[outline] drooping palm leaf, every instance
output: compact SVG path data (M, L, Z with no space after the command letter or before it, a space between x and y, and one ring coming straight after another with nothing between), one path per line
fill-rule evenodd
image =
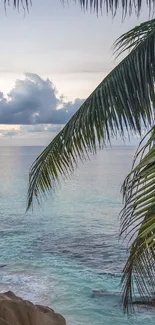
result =
M76 1L79 2L82 8L82 9L86 10L90 9L98 13L100 10L102 13L102 10L106 9L107 13L111 12L114 17L117 11L117 10L121 8L122 10L123 17L124 17L128 14L131 15L134 11L135 13L138 17L140 13L143 5L146 4L149 9L150 13L154 13L155 4L155 0L144 0L146 1L138 0L120 0L122 1L116 0L74 0L76 3Z
M140 296L140 300L147 302L152 296L152 294L155 290L155 127L153 127L142 141L136 153L133 168L131 172L127 177L123 185L123 191L125 202L125 204L121 214L121 234L125 234L125 236L129 237L131 243L129 256L123 272L122 285L123 283L123 305L126 310L132 307L132 303L134 298L134 283ZM146 143L146 138L150 136Z
M98 13L100 11L106 10L107 13L111 12L113 17L114 17L118 9L120 8L122 9L122 13L123 19L127 14L131 15L134 11L137 16L139 16L143 5L145 4L149 9L149 13L154 13L155 5L155 0L126 0L78 0L74 0L74 2L79 2L83 10L89 10L94 11ZM19 8L20 4L23 8L28 8L30 4L31 6L31 0L4 0L4 5L12 5ZM59 0L64 3L68 1L64 0Z
M91 151L95 153L98 143L101 148L105 143L118 134L122 137L124 137L126 130L141 134L141 127L142 121L145 126L152 124L152 105L155 105L154 85L155 73L155 30L153 29L147 34L147 38L141 41L132 51L101 83L93 92L62 130L48 146L34 163L31 169L30 174L28 197L28 208L31 206L34 196L39 200L40 195L45 193L54 187L56 181L60 180L60 176L66 177L68 173L72 173L79 159L83 161ZM152 23L154 27L154 19Z
M28 10L29 6L32 5L32 1L30 0L4 0L4 5L6 9L7 6L11 6L10 5L14 7L14 8L18 8L19 10L20 6L25 10L25 9Z
M119 55L125 51L133 49L138 46L141 42L147 40L148 35L149 35L155 31L155 19L151 20L149 20L145 22L144 22L130 30L130 31L125 33L118 38L114 44L114 48L116 53Z

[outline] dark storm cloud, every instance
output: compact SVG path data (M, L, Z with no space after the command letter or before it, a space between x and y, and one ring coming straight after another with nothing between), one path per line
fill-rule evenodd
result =
M78 98L73 102L64 102L64 99L58 97L57 91L52 82L48 79L45 80L36 74L26 73L26 78L23 80L17 80L14 87L8 95L8 98L5 98L3 92L0 92L0 124L18 124L22 125L27 124L65 124L82 104L84 100Z

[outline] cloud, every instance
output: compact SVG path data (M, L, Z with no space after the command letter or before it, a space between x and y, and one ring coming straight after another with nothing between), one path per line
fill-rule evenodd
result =
M26 125L20 126L20 130L19 128L18 132L23 133L34 133L51 132L56 133L60 131L62 129L63 125L59 124L58 125L46 124L40 124L36 125Z
M12 128L9 130L0 129L0 137L13 137L17 135L18 133L19 135L19 130Z
M63 96L59 97L57 90L49 79L43 80L39 75L31 73L25 73L25 79L23 80L17 79L14 87L8 94L7 99L1 91L0 94L0 124L32 125L41 124L51 124L62 125L66 123L72 116L85 100L78 98L73 101L66 102Z
M29 136L29 134L33 137L41 135L43 133L44 133L46 137L46 134L57 133L63 128L63 125L42 124L39 124L35 125L22 125L17 128L18 127L12 127L8 129L5 129L1 128L0 131L0 137L7 137L11 138L24 136Z

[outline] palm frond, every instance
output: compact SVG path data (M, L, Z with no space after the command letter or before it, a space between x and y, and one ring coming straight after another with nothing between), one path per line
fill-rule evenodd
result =
M4 0L4 7L6 8L8 6L13 6L15 8L19 9L21 5L21 7L25 10L27 10L30 8L28 7L32 5L32 1L30 0Z
M135 27L128 32L125 33L118 38L114 44L114 47L115 53L118 53L118 56L123 53L123 52L128 50L132 50L139 45L142 41L146 41L148 37L150 34L155 32L155 19L151 19L153 20L149 20Z
M155 5L155 0L144 0L146 1L138 0L120 0L122 1L116 0L74 0L74 2L78 2L83 10L90 10L95 12L98 14L100 10L101 14L104 9L107 13L111 12L113 17L115 16L117 11L121 8L122 10L122 15L124 19L126 15L130 15L134 12L138 17L140 15L142 8L144 4L148 7L150 15L154 13ZM12 5L16 8L19 8L21 5L25 10L27 7L27 10L32 3L31 0L4 0L4 4L6 8L7 5ZM65 0L59 0L64 3L67 1Z
M126 237L129 237L131 243L129 256L123 272L122 285L123 283L123 304L125 311L132 307L132 303L134 298L134 286L135 284L141 300L148 301L152 296L152 294L155 290L155 127L153 127L147 134L142 141L135 156L133 168L131 172L127 177L123 185L123 193L125 202L124 207L121 213L121 234L125 234ZM149 139L146 141L149 136Z
M74 0L75 2L79 2L83 10L90 10L98 13L99 11L101 12L105 9L107 13L111 12L113 17L115 16L117 11L121 8L123 17L124 19L126 15L130 15L134 12L137 16L139 16L142 9L142 6L145 5L149 8L149 14L154 13L155 5L155 0L144 0L146 1L138 0L120 0L122 1L116 0ZM61 1L65 2L65 0Z
M84 161L91 152L95 152L98 145L101 149L111 138L115 137L119 134L123 138L126 132L141 133L141 128L142 122L146 127L152 123L152 105L155 105L154 85L155 73L155 33L151 33L147 35L147 39L142 41L100 84L93 92L61 131L40 155L34 163L30 171L29 187L28 194L28 208L31 206L34 196L39 200L41 195L51 190L59 180L61 176L66 177L73 172L78 160Z

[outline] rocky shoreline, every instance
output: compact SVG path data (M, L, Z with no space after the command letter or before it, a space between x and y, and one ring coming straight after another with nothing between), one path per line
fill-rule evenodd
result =
M9 324L14 325L66 325L66 322L63 316L57 313L56 313L50 308L46 306L40 305L35 305L29 301L23 299L17 296L13 293L13 292L10 291L3 293L0 294L0 325L5 325Z

